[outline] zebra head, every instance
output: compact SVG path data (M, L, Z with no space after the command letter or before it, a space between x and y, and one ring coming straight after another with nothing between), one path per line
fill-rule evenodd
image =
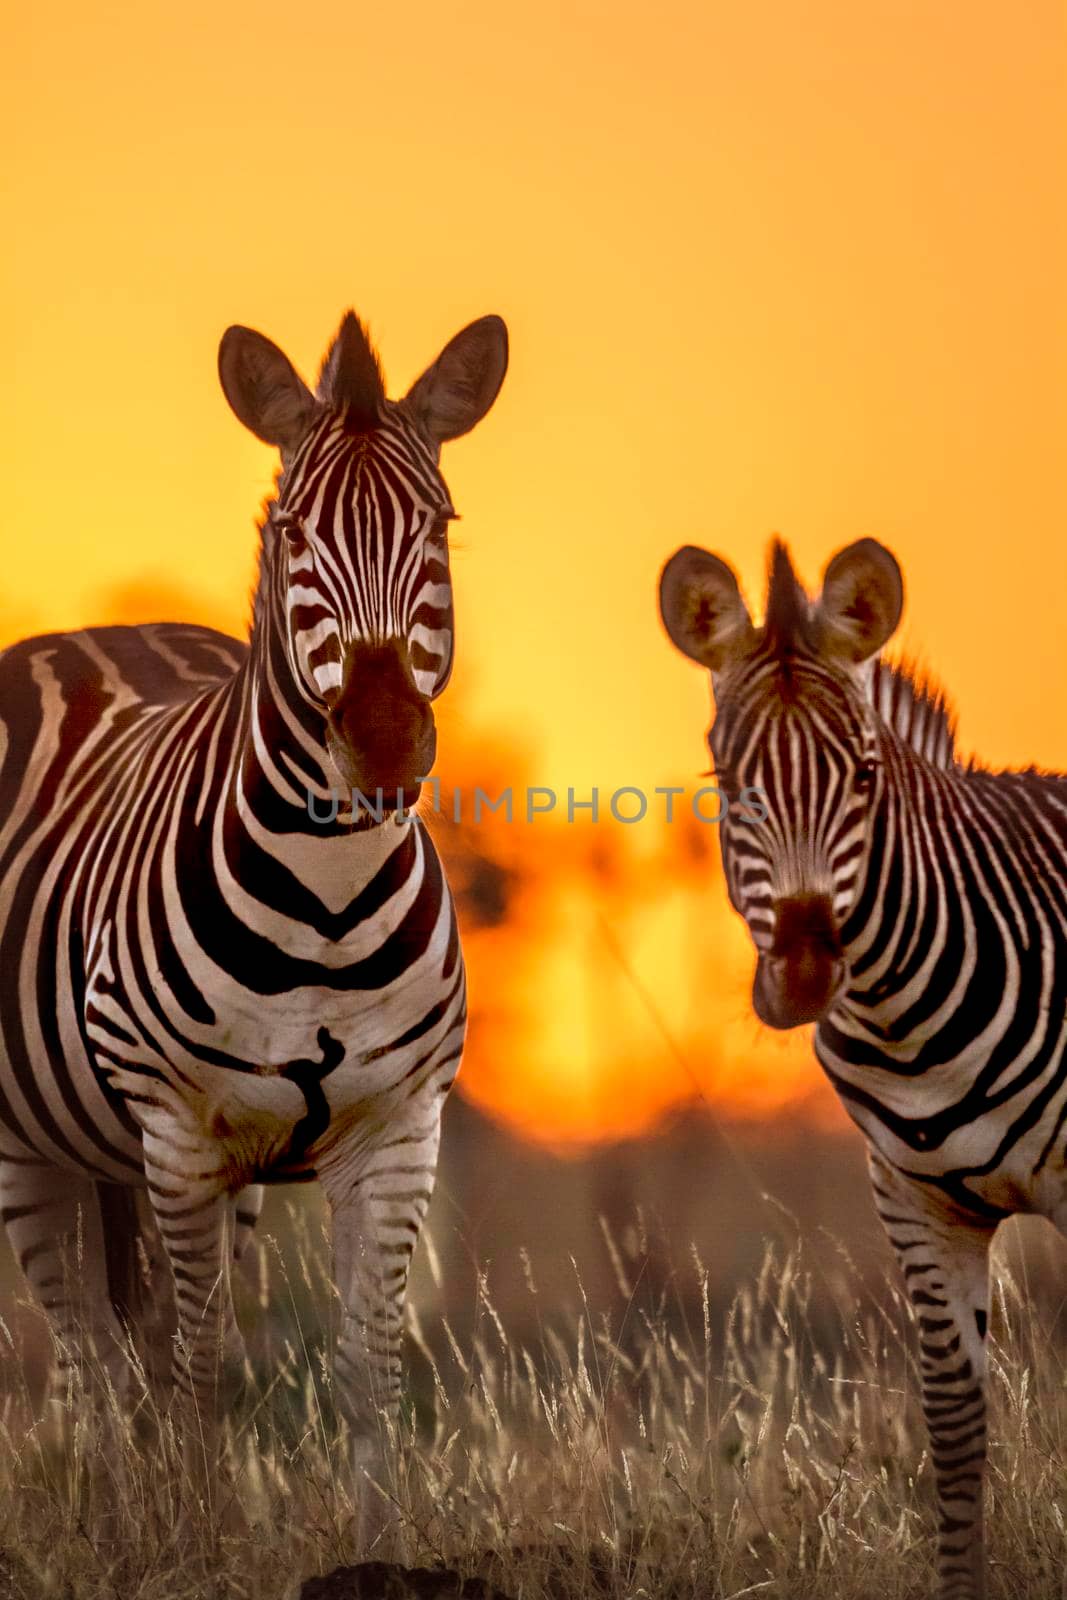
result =
M722 855L730 899L748 925L759 957L752 1000L761 1020L777 1029L820 1020L848 984L841 930L860 893L883 783L878 720L867 689L872 660L897 627L904 599L900 571L893 556L874 540L863 539L837 554L826 567L820 599L809 602L780 541L773 548L764 626L754 628L732 570L719 558L692 546L679 550L664 567L660 588L661 614L669 636L682 652L711 670L716 713L708 739L719 783L731 803L721 826ZM759 790L758 808L742 792Z
M220 343L219 370L223 391L239 420L282 453L282 475L264 527L256 626L264 592L284 643L296 694L322 715L327 753L343 782L367 795L397 791L410 806L434 761L437 738L431 704L450 677L453 653L453 615L448 553L448 523L456 514L438 464L440 445L474 428L497 397L507 365L507 333L499 317L486 316L458 333L400 401L387 400L381 367L361 322L349 311L324 360L316 395L311 393L277 345L251 329L231 326Z

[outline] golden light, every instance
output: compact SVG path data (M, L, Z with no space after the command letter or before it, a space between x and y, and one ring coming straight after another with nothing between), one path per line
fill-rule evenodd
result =
M262 328L311 376L343 309L353 304L377 335L393 394L402 391L462 323L491 310L509 321L513 363L497 408L444 462L457 506L459 665L453 698L472 776L483 735L513 736L531 782L581 790L694 782L702 765L707 687L661 636L654 605L657 570L677 544L693 540L726 554L759 602L766 539L781 530L812 584L834 548L872 532L899 555L909 589L903 643L944 680L960 709L963 742L994 762L1067 765L1067 655L1061 646L1067 574L1067 336L1065 240L1067 36L1061 7L820 1L809 7L674 0L654 14L632 0L552 6L286 7L268 4L79 7L64 1L46 12L22 7L8 48L9 251L4 269L5 564L2 635L146 615L149 601L243 632L257 512L275 461L232 421L214 374L217 339L230 321ZM609 894L556 827L526 835L542 874L514 934L472 937L475 987L501 986L492 1051L476 1043L464 1078L469 1092L529 1131L561 1139L632 1131L696 1089L718 1106L752 1112L806 1104L817 1081L804 1040L769 1041L749 1019L745 932L731 920L717 875L688 866L672 834L603 824L625 856L627 892ZM671 888L652 896L636 883L650 858Z

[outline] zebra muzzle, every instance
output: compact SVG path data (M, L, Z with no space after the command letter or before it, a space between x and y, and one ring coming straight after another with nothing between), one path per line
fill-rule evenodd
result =
M753 990L753 1005L761 1021L779 1030L819 1021L829 1012L845 982L845 964L829 898L825 896L794 896L776 902L774 940L770 950L760 953Z
M379 648L361 647L351 653L344 688L328 710L326 740L330 755L345 783L371 797L378 789L403 796L404 805L412 805L419 794L418 779L428 777L436 755L436 728L430 701L414 687L402 641L389 641Z

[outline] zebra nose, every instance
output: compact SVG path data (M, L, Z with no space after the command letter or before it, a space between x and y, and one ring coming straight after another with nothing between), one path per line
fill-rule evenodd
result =
M760 955L753 992L753 1001L758 1017L769 1026L782 1029L820 1020L830 1010L845 980L845 965L831 903L827 896L798 896L781 899L775 906L775 927L772 948Z
M771 953L778 956L787 956L801 945L822 946L835 957L840 955L841 945L830 896L821 895L799 895L784 897L775 903L774 938Z
M383 791L404 790L408 805L417 794L418 780L429 775L436 753L436 729L431 703L414 685L403 641L388 641L380 646L356 646L349 652L343 689L328 710L328 745L345 781L369 796L380 787Z

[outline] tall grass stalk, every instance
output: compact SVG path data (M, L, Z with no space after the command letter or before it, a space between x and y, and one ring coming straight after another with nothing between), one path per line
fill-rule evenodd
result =
M909 1313L894 1290L874 1301L842 1253L835 1273L809 1271L803 1249L769 1245L758 1277L741 1285L725 1313L714 1305L705 1266L692 1251L653 1292L643 1285L639 1246L604 1234L618 1293L614 1304L593 1308L576 1280L577 1315L562 1316L543 1304L527 1258L524 1315L504 1315L483 1272L467 1330L409 1311L409 1388L395 1436L395 1471L371 1490L387 1497L393 1523L377 1556L482 1575L515 1599L802 1600L894 1600L929 1595L932 1585L932 1473L921 1424ZM258 1242L241 1309L253 1351L242 1400L231 1414L219 1492L207 1506L185 1474L166 1407L133 1351L128 1398L106 1391L94 1403L76 1378L44 1410L27 1383L20 1341L0 1322L4 1393L0 1408L0 1596L5 1600L292 1600L302 1577L355 1561L355 1497L327 1359L331 1299L324 1244L306 1224L284 1252L269 1238ZM1052 1348L1033 1301L998 1257L991 1348L990 1540L992 1597L1067 1598L1067 1392L1063 1350ZM42 1337L42 1324L23 1306L22 1339Z

